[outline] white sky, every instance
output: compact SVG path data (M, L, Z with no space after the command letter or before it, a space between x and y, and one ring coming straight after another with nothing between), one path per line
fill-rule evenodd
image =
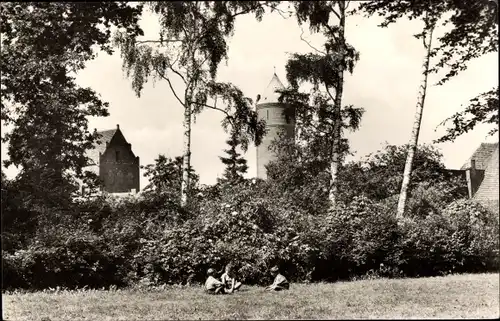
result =
M381 19L356 16L348 18L346 31L348 42L360 52L360 60L356 66L353 74L346 77L343 100L344 105L351 104L365 108L360 130L348 135L355 160L381 148L386 143L400 145L408 142L411 133L418 90L421 80L421 68L424 56L423 43L412 36L422 27L419 21L401 21L387 28L376 27ZM171 157L182 154L182 108L164 82L147 83L139 99L131 88L131 81L126 79L121 67L121 59L118 52L111 56L102 54L95 60L88 63L87 68L78 75L79 84L94 88L109 104L110 117L91 120L90 127L98 130L115 128L117 123L139 158L142 165L150 164L161 153ZM281 81L286 84L285 64L290 53L312 51L300 38L301 30L294 18L284 19L276 13L265 17L258 23L253 16L242 16L236 23L234 35L230 41L228 65L222 64L218 74L218 80L231 82L240 87L246 95L253 99L265 89L273 74L273 66ZM429 88L423 117L419 143L429 143L440 136L444 129L434 130L441 121L463 108L471 98L498 85L498 53L493 53L482 57L469 63L469 68L443 86ZM207 110L198 116L192 132L192 164L204 184L213 184L225 169L218 156L222 156L227 136L220 126L221 114L216 111ZM488 126L478 126L475 130L460 137L453 143L438 144L448 168L459 168L481 142L493 142L498 140L497 136L487 138ZM146 13L142 23L147 38L154 38L158 30L155 16ZM245 156L249 164L249 177L256 176L256 159L255 147L251 146ZM310 36L306 26L304 35L320 47L321 40L320 36ZM11 178L18 170L12 167L4 171ZM6 159L6 146L2 145L2 159ZM147 179L141 177L141 190L147 183ZM434 74L430 80L431 85L439 79Z

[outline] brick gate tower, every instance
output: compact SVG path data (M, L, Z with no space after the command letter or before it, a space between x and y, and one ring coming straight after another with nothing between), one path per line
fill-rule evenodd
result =
M293 109L289 106L278 101L281 94L275 91L285 89L284 86L275 73L264 92L256 102L256 109L259 120L265 120L266 124L266 133L261 143L257 148L256 154L257 160L257 178L266 179L267 175L265 166L271 161L275 159L276 155L269 148L274 140L279 137L279 132L284 132L287 137L293 138L295 131L295 121Z

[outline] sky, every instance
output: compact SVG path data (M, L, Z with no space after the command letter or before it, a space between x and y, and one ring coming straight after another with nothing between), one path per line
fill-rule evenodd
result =
M380 18L348 17L346 28L346 39L360 52L360 60L356 65L353 73L346 76L342 104L363 107L365 111L359 130L347 135L355 155L349 158L355 160L383 148L385 144L401 145L409 141L413 124L418 91L422 78L422 68L424 53L422 42L411 36L421 30L422 22L402 20L386 28L379 28ZM117 123L135 153L139 157L141 165L151 164L160 153L173 158L182 154L182 129L183 109L173 96L165 82L147 82L139 98L132 89L131 82L123 72L121 56L117 51L114 55L101 54L76 76L78 83L95 89L104 100L110 102L108 118L90 119L90 128L101 130L116 128ZM321 36L310 34L307 27L300 27L294 18L285 19L276 13L264 16L260 23L252 16L242 16L236 21L234 34L229 41L228 63L222 63L218 72L218 80L235 83L248 97L253 99L266 88L275 71L286 86L285 64L292 53L305 53L313 50L300 38L301 32L315 46L321 47ZM444 128L435 128L446 118L463 109L471 98L498 85L498 53L492 53L471 61L466 70L442 86L429 86L422 121L419 143L430 143L444 132ZM197 116L192 132L192 165L199 175L202 184L212 184L222 175L224 167L219 158L223 153L227 136L220 125L222 113L207 109ZM487 137L490 127L481 125L469 133L462 135L453 142L435 145L442 151L445 165L453 169L459 168L482 142L498 142L498 136ZM153 39L158 36L157 17L147 12L140 23L145 32L145 39ZM249 166L248 177L256 177L256 155L255 146L251 146L245 155ZM13 177L18 170L12 167L4 170L8 177ZM429 84L438 82L438 75L431 75ZM147 179L141 176L141 189L147 185ZM6 159L6 146L2 144L2 159ZM180 90L179 83L174 83Z

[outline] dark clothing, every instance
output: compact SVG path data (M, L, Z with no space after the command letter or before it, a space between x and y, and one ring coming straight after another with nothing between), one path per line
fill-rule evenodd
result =
M283 275L279 274L275 277L275 279L273 283L270 287L272 289L276 291L284 290L288 290L289 288L289 283L285 277Z

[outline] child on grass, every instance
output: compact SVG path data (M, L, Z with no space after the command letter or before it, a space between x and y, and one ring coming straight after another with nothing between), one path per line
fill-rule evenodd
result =
M221 280L225 287L226 294L227 293L231 293L234 291L238 290L241 286L241 282L237 282L234 276L232 271L232 267L229 263L225 268L225 273L221 276Z
M289 290L289 284L285 277L279 273L279 268L276 266L270 269L271 273L275 278L273 284L267 287L266 286L266 290L273 291Z
M206 291L210 294L223 294L224 292L224 283L218 280L214 277L215 271L214 269L210 268L207 271L207 273L208 277L205 283L205 287Z

